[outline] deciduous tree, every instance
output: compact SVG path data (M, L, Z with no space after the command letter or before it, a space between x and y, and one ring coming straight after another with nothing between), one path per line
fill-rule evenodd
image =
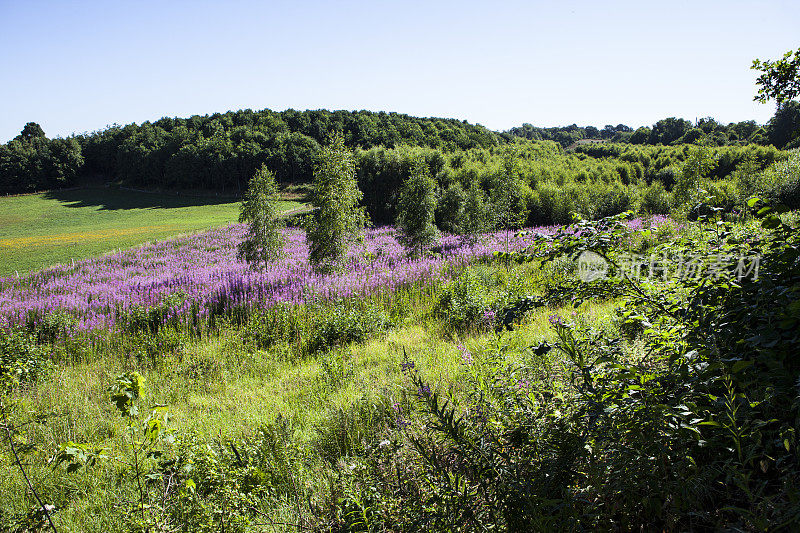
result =
M285 241L284 237L280 231L282 225L276 203L278 199L278 189L274 174L263 164L250 181L249 186L241 206L239 221L249 223L248 231L244 240L240 244L238 250L239 258L245 260L255 269L265 269L266 265L278 258L282 251Z
M312 188L313 222L308 232L308 237L310 248L310 262L319 270L331 270L337 267L344 258L350 245L361 233L365 224L364 209L358 205L363 196L357 185L354 158L351 152L345 148L343 136L338 132L332 136L330 144L320 151L315 167Z
M795 51L787 51L782 58L775 61L754 59L751 69L762 72L756 81L759 88L754 100L764 103L770 100L775 100L779 108L787 102L796 98L800 95L800 47Z
M436 184L430 176L427 166L423 160L418 159L415 163L410 177L406 180L401 189L398 205L397 227L399 231L399 239L402 244L410 249L413 254L419 254L422 249L434 242L438 237L438 231L434 223L436 204Z

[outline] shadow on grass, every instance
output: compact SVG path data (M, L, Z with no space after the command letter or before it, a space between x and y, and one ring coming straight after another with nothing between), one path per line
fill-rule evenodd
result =
M101 210L156 209L162 209L203 206L210 206L238 202L233 198L196 197L162 193L154 193L108 188L84 188L80 189L56 190L42 194L44 198L58 201L66 207L78 208L83 207L97 207Z

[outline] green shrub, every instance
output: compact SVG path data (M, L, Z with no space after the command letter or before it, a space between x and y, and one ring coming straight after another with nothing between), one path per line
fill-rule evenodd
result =
M590 185L589 196L590 197L588 211L584 210L578 210L579 213L592 218L601 218L618 214L629 210L631 206L631 202L630 189L622 184L616 181L609 184L602 184L598 183Z
M669 166L658 171L655 176L655 181L662 183L665 188L669 190L674 186L680 173L680 169L673 166Z
M311 354L329 350L334 347L356 342L360 343L377 334L384 332L394 326L387 313L376 307L339 303L332 306L321 306L314 310L308 330L305 352Z
M654 181L649 186L644 189L641 199L641 205L640 210L645 214L665 214L669 212L669 194L661 181Z
M49 367L49 362L42 348L37 345L32 335L19 331L6 331L0 327L0 393L5 392L21 384L35 383L45 372Z
M448 233L457 234L461 233L462 229L464 213L464 206L466 202L466 195L460 184L457 182L450 185L443 193L437 204L435 216L438 228Z
M570 213L574 211L573 202L568 193L563 188L548 182L542 183L538 183L534 192L535 196L530 200L532 208L538 208L538 212L531 211L528 218L532 225L547 225L567 223L571 220Z
M434 307L434 315L440 319L449 327L458 331L466 330L478 326L484 318L484 314L489 308L488 290L485 283L473 269L466 269L458 277L447 284L438 298Z
M753 193L767 201L777 204L784 204L793 209L800 208L800 151L794 151L788 160L776 162L765 170L756 180Z
M704 202L709 207L721 208L726 213L731 212L739 202L739 194L735 183L731 180L724 179L720 180L702 180L701 189L705 191L706 198Z

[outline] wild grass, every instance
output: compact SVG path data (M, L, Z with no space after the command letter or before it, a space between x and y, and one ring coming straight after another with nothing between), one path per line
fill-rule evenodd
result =
M372 444L386 423L390 404L402 401L402 392L407 380L401 368L405 354L412 354L424 377L453 396L463 395L466 372L462 346L476 355L491 349L500 339L516 350L553 337L547 322L552 309L540 309L530 314L519 327L504 334L478 327L455 330L433 312L443 287L419 286L393 293L383 293L345 305L366 306L393 317L393 327L385 332L376 331L367 340L310 352L302 344L277 342L262 350L247 340L246 325L223 324L214 334L200 340L183 335L180 350L155 363L138 361L129 355L131 344L119 339L96 344L85 363L57 365L44 383L16 393L19 403L15 416L23 420L29 413L48 413L47 420L26 426L25 438L36 447L28 459L30 474L41 491L60 506L54 516L60 531L121 531L120 517L126 501L135 498L130 479L120 480L120 465L111 460L101 461L97 467L71 474L46 464L61 442L88 442L106 448L109 456L126 457L124 422L109 401L107 389L118 374L135 369L144 375L148 388L147 405L167 404L176 435L214 442L246 437L263 427L285 420L291 429L292 440L308 454L306 467L317 474L306 476L306 482L321 483L310 491L319 497L331 489L323 483L329 465ZM480 264L472 268L483 282L486 298L491 301L526 277L536 268L530 264L507 268ZM3 507L6 513L20 515L35 505L6 455L0 465L0 492L9 496ZM597 324L608 320L614 310L613 302L590 302L574 312ZM266 509L272 520L294 522L302 517L293 503ZM296 310L299 319L313 323L324 310ZM536 292L535 285L524 288Z

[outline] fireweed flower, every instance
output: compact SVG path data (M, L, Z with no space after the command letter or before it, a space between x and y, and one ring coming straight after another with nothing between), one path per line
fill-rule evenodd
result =
M283 258L256 272L237 259L237 246L246 233L245 225L235 224L200 233L154 243L65 265L56 265L24 276L0 278L0 326L6 329L19 325L40 323L47 314L63 312L76 318L75 333L118 329L124 326L129 315L137 309L146 311L161 306L170 295L180 293L186 298L183 303L165 310L161 321L179 318L205 325L216 315L228 313L235 308L262 308L283 303L297 306L311 301L365 296L420 284L440 284L448 281L457 270L477 260L491 257L493 252L505 246L505 232L486 233L474 244L464 242L456 235L443 235L440 241L441 253L436 256L408 257L397 239L394 227L367 229L363 243L350 249L341 272L326 274L315 272L308 261L309 249L303 230L285 229L286 243ZM539 234L554 234L558 227L537 228L526 236L514 239L511 246L514 251L527 249ZM668 220L654 217L653 226ZM375 255L365 259L364 252Z
M462 353L461 357L462 359L462 363L466 365L470 365L473 361L473 357L470 351L460 342L457 346Z

